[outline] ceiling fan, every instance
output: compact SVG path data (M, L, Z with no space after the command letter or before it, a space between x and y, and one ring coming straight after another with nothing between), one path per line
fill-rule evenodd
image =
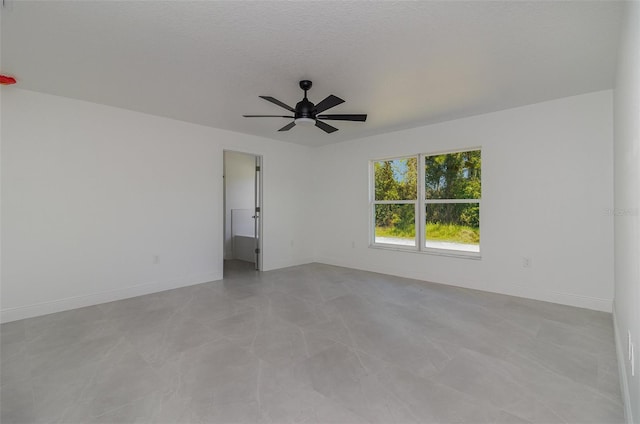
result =
M243 115L243 117L268 117L291 118L295 120L278 130L281 131L288 131L296 125L314 125L327 133L331 133L337 131L338 129L322 121L325 120L357 121L362 122L366 121L367 114L323 114L321 113L344 102L345 101L333 95L330 95L316 105L307 99L307 91L312 87L312 82L308 80L303 80L299 82L300 89L304 90L304 98L296 105L295 109L272 97L268 96L258 96L281 107L293 113L295 115Z

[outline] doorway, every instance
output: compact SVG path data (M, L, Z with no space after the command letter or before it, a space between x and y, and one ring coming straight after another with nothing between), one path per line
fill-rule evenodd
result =
M261 215L262 193L262 157L258 155L232 151L224 151L224 247L224 271L253 270L262 270L262 224Z

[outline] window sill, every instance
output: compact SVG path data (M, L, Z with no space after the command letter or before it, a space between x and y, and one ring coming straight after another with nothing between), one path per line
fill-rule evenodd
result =
M404 252L428 255L450 257L463 259L480 260L482 259L481 253L469 252L453 250L443 249L425 248L425 250L419 250L413 246L405 247L383 244L371 244L367 247L375 249Z

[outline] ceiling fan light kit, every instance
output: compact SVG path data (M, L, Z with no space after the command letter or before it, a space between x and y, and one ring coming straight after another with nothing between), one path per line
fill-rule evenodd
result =
M296 118L294 121L296 125L309 126L315 125L315 120L311 118L306 117L302 117L300 118Z
M312 82L308 80L303 80L299 82L300 89L304 90L304 97L301 101L297 103L295 109L280 101L270 96L258 96L285 109L293 113L295 115L242 115L245 117L268 117L291 118L295 120L278 130L281 131L288 131L296 125L309 126L314 125L327 133L338 131L338 129L322 121L323 120L340 120L347 121L366 122L367 114L320 114L323 112L345 102L337 96L330 95L316 105L307 99L307 92L312 86Z

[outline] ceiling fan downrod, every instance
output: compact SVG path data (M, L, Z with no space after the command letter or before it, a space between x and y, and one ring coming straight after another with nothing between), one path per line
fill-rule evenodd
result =
M315 106L312 102L308 100L307 96L307 92L312 86L312 82L308 80L303 80L299 82L300 89L304 90L304 98L296 105L295 112L294 122L298 125L311 125L315 124Z

